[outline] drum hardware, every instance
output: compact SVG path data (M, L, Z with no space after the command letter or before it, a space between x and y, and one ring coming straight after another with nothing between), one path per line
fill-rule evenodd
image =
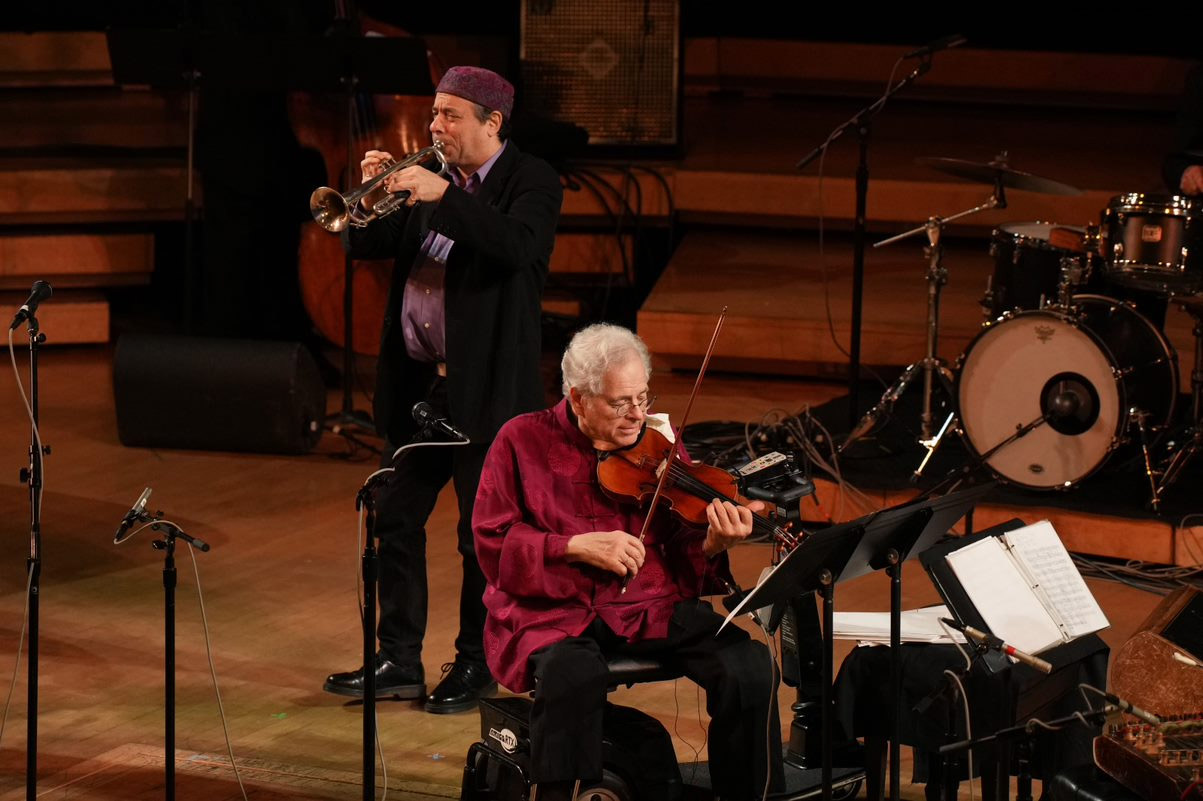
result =
M922 477L923 472L941 442L943 437L948 430L955 417L955 412L948 415L940 429L933 438L926 440L920 440L920 444L926 449L926 453L920 464L913 473L912 478L913 481L917 480Z
M1166 489L1179 478L1183 469L1203 448L1203 297L1179 300L1179 305L1192 316L1194 322L1193 333L1195 341L1194 351L1194 366L1191 374L1192 394L1191 420L1184 433L1184 440L1169 443L1170 456L1164 463L1164 467L1159 471L1150 470L1150 479L1153 483L1151 507L1157 512L1160 500Z
M1058 285L1057 304L1061 309L1067 310L1071 305L1073 292L1075 288L1084 284L1089 273L1089 267L1081 257L1065 256L1060 259L1060 281Z
M1134 426L1138 431L1141 447L1142 457L1146 476L1149 480L1151 496L1151 505L1154 512L1159 511L1160 500L1158 496L1157 479L1157 474L1153 467L1150 449L1150 443L1145 423L1149 416L1147 412L1132 407L1129 412L1130 427Z
M939 301L942 288L947 282L948 270L943 266L941 236L945 225L955 220L986 210L1006 207L1004 189L1000 182L986 202L947 217L930 216L925 224L872 244L875 249L922 233L926 235L928 243L923 249L929 263L926 274L927 294L926 350L924 358L908 366L894 384L887 388L876 405L863 416L838 449L839 454L870 431L905 391L920 370L923 375L923 407L921 415L920 441L929 450L923 462L928 462L940 437L933 438L932 395L935 381L939 381L949 399L954 398L951 372L938 356ZM941 435L948 426L947 421L941 430Z

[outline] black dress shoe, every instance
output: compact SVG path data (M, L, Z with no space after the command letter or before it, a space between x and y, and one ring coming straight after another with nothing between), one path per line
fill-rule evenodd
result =
M437 714L446 714L460 712L475 708L481 698L495 694L497 685L486 666L457 661L443 665L443 677L439 684L426 698L425 711Z
M419 663L401 665L394 663L378 651L375 662L375 693L377 698L417 699L426 694L423 666ZM323 689L328 692L340 695L360 698L364 697L364 672L362 668L355 671L331 674L326 680Z

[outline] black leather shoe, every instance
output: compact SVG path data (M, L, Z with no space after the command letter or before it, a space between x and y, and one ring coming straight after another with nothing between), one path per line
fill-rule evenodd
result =
M426 698L425 711L437 714L447 714L465 711L475 708L481 698L490 696L496 693L497 685L486 666L457 661L443 665L443 677L439 684Z
M378 651L375 662L375 693L377 698L417 699L426 694L423 665L419 664L395 664ZM340 695L360 698L364 697L364 673L362 668L355 671L331 674L326 680L323 689L328 692Z

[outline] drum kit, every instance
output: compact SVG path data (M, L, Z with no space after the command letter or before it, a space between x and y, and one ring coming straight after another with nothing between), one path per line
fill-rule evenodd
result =
M982 466L1004 483L1031 490L1073 490L1122 450L1139 459L1148 484L1149 506L1158 512L1165 492L1203 445L1203 247L1203 203L1186 197L1132 193L1115 196L1101 212L1098 225L1065 226L1043 221L1004 224L993 231L989 248L995 265L981 302L986 320L951 370L937 355L939 294L947 279L939 239L947 222L988 208L1006 208L1005 188L1066 195L1080 193L1070 185L1011 169L1004 153L988 164L936 157L918 161L939 171L995 186L988 202L948 218L931 218L925 225L875 244L879 247L921 233L927 234L928 282L927 352L921 361L911 364L851 431L841 451L873 428L918 375L924 376L920 442L928 451L915 474L920 476L946 432L958 432L972 458L967 470ZM1194 318L1195 347L1190 417L1186 425L1177 426L1178 357L1161 329L1168 303L1176 303ZM935 385L944 389L951 410L937 430L932 414Z

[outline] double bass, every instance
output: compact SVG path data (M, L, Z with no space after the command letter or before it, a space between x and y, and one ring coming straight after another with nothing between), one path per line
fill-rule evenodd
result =
M323 155L329 184L343 188L359 184L359 155L372 148L398 153L415 153L430 144L429 125L433 96L356 94L352 130L347 132L347 98L294 93L288 102L298 141ZM303 223L298 256L298 273L303 304L316 329L327 340L343 348L346 344L344 307L345 255L339 238L312 222ZM387 300L392 262L355 260L352 271L352 351L364 355L378 356L380 332ZM360 33L365 36L411 37L404 29L359 15ZM443 69L428 51L428 64L432 86L439 82ZM348 134L355 160L348 163Z

